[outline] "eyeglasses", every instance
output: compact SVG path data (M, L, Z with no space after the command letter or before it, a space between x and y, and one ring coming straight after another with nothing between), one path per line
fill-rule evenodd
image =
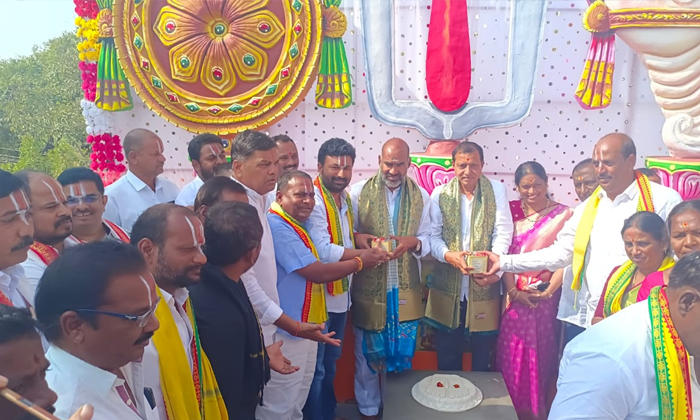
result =
M137 316L133 315L129 315L120 313L96 310L90 309L77 309L73 312L82 313L87 313L98 314L115 317L131 321L137 323L139 328L144 328L148 323L154 315L160 301L160 296L152 308L142 315Z
M81 202L87 204L93 204L99 200L100 196L95 194L80 196L71 196L67 197L66 204L72 206L79 205Z

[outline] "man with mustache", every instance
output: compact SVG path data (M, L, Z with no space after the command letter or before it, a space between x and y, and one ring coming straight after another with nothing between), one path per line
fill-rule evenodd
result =
M7 387L50 413L55 411L54 405L57 399L56 393L50 389L45 379L46 372L49 368L49 363L45 357L36 323L28 310L0 304L0 390ZM3 420L33 420L36 418L4 398L0 398L0 410ZM92 406L83 406L77 410L69 420L90 420L92 416Z
M98 241L108 239L129 243L129 236L121 227L110 221L102 218L108 198L104 193L104 184L99 175L90 169L81 167L74 167L66 170L59 175L57 179L63 186L63 191L67 199L66 204L72 210L73 224L72 236L77 239L80 243Z
M31 295L23 296L22 292L29 290L23 267L21 265L27 258L29 249L33 242L34 229L30 203L26 192L26 186L21 179L8 172L0 170L0 235L3 239L0 243L0 304L15 306L21 308L26 307Z
M278 147L279 161L278 165L280 177L290 171L299 169L299 157L297 148L295 143L288 135L280 134L272 137Z
M71 234L73 229L71 212L67 205L67 199L60 184L52 177L43 173L28 170L24 170L16 174L28 187L34 231L34 242L31 246L26 260L21 263L27 279L26 288L20 288L20 293L25 297L29 304L33 305L35 292L41 277L48 266L55 261L66 248L77 244L78 242Z
M363 418L377 418L382 404L382 389L387 371L400 371L411 368L411 362L416 345L417 323L424 314L421 290L421 278L419 260L430 252L430 198L427 192L406 175L410 164L409 145L403 139L393 138L384 143L381 154L378 158L379 172L371 178L353 185L351 189L355 233L355 243L358 248L369 248L372 240L379 238L389 242L391 260L385 265L363 271L355 275L352 292L354 333L356 341L355 350L355 395ZM387 316L387 308L391 311L392 317ZM397 345L390 346L390 341Z
M556 282L556 276L563 276L562 285L562 291L559 304L557 318L563 322L563 345L565 346L574 338L585 330L586 324L586 312L587 308L586 299L586 294L577 292L571 289L573 282L573 271L570 264L563 269L558 270L552 276L551 282ZM584 202L595 191L599 184L595 168L592 159L588 158L576 164L572 172L572 178L575 191L580 202Z
M196 136L191 140L188 146L188 154L193 168L197 176L181 190L174 203L186 207L193 206L197 192L204 183L214 177L227 161L222 139L214 134L205 133Z
M501 309L500 274L495 272L490 274L476 273L466 262L470 252L492 251L499 253L507 253L511 244L513 225L505 188L501 182L489 179L483 175L484 153L480 145L470 141L463 141L452 151L452 165L456 176L448 183L436 187L431 196L432 204L431 248L433 256L443 264L436 265L430 284L426 313L427 321L437 328L436 343L439 370L461 370L466 335L470 341L472 356L472 371L489 371L491 367L492 353L500 322Z
M194 327L194 313L187 287L199 283L201 270L207 260L202 249L205 240L202 224L193 211L174 204L160 204L147 209L134 224L130 242L142 254L157 285L156 293L161 302L156 311L160 326L146 352L144 368L146 386L153 389L155 399L160 403L157 410L161 420L180 419L196 420L205 418L209 420L227 419L228 415L209 361L201 346L197 331Z
M163 403L152 398L152 393L144 387L142 360L145 348L160 324L154 315L158 304L155 282L138 250L131 246L118 241L98 241L69 248L46 270L36 295L36 315L42 331L51 344L45 356L52 368L45 374L48 385L58 393L55 415L60 418L66 418L86 403L93 405L95 420L157 420L155 405Z
M159 176L163 173L165 160L163 141L154 133L145 129L133 129L125 136L123 145L124 149L124 155L128 163L128 172L118 180L106 188L106 195L110 197L106 205L104 217L129 231L140 214L150 207L162 203L172 203L177 198L179 190L171 181Z
M345 190L352 178L352 172L356 155L355 148L345 140L338 138L332 138L321 145L318 152L318 176L314 181L315 205L307 223L309 233L317 249L320 262L331 263L348 260L360 255L361 250L356 250L354 246L352 205L349 193ZM334 419L336 405L335 392L333 384L336 372L336 363L341 354L341 348L319 344L318 348L315 373L304 411L307 418L311 420ZM334 332L336 338L342 340L344 335L347 312L350 307L350 297L349 292L352 280L352 274L324 286L324 291L328 311L327 332Z
M546 270L552 271L572 264L573 278L571 285L563 284L585 298L586 306L585 327L589 327L607 278L612 269L626 261L627 257L620 232L625 219L638 211L653 211L664 219L675 205L682 201L680 195L674 190L649 181L644 175L635 171L636 147L631 138L623 133L612 133L602 137L595 146L592 160L600 185L588 199L576 208L573 215L558 234L556 242L547 248L533 252L507 256L505 251L490 254L492 265L490 273L500 270L511 272Z
M317 250L308 232L306 223L314 207L314 187L310 175L300 171L291 171L281 177L278 183L277 200L272 205L267 217L273 237L277 271L277 286L280 298L280 304L285 313L293 319L297 326L292 334L279 330L273 336L273 343L284 341L285 356L296 366L300 367L299 371L286 375L273 372L264 394L263 405L257 409L256 418L263 420L302 420L302 412L315 371L318 345L298 335L302 323L314 323L324 328L327 317L324 286L353 273L376 266L386 257L386 253L373 250L365 250L358 256L348 260L325 264L319 260Z
M273 337L278 327L290 334L294 334L304 338L336 346L340 346L340 341L332 337L332 333L321 333L324 326L305 322L300 324L283 312L279 304L279 294L277 288L277 267L275 261L275 250L267 214L270 207L269 194L276 187L278 176L278 149L274 141L267 135L258 131L246 130L236 136L232 143L231 156L233 171L233 179L245 188L249 204L256 208L263 228L263 235L260 254L254 266L241 276L250 300L260 321L265 341L268 345L274 343Z

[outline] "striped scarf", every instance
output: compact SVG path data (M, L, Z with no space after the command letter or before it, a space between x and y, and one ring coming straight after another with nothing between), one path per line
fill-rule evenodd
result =
M305 296L303 305L301 322L307 322L319 324L326 322L328 318L323 285L311 282L307 280L306 285ZM276 201L271 206L269 212L278 216L290 226L298 235L306 246L318 260L318 254L315 246L305 228L294 218L286 212L282 208Z
M610 279L606 291L603 302L604 317L608 317L622 309L622 299L628 287L637 268L630 259L615 270ZM666 257L663 261L661 267L656 271L663 271L675 264L675 260L671 257Z
M332 244L344 246L343 237L341 214L333 197L318 176L314 181L314 186L318 188L323 199L326 211L326 217L328 224L328 231L330 235ZM347 292L349 288L348 276L327 284L328 293L332 296L340 295ZM353 220L352 203L348 194L345 199L348 210L348 221L351 230L353 227ZM352 248L355 247L354 237L351 233Z
M669 310L665 287L657 287L651 290L648 302L650 312L652 341L658 392L659 420L692 420L693 416L691 390L689 356L674 326Z

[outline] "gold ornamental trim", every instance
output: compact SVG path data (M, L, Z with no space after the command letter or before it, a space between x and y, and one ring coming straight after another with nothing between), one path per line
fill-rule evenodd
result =
M331 6L323 9L324 35L333 38L341 38L347 30L347 19L344 13L343 13L335 6Z
M583 24L586 30L593 33L603 33L614 30L624 28L663 27L700 27L700 10L696 9L679 9L645 8L610 10L603 0L598 0L589 6L583 16Z

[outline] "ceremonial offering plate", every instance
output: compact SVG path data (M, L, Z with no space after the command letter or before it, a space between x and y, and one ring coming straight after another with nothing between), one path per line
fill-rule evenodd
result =
M487 272L488 264L488 255L483 252L473 252L466 256L466 261L468 266L473 268L472 274L483 274Z
M418 403L428 408L441 412L461 412L469 410L479 405L483 398L481 390L468 380L456 375L436 374L425 378L414 385L412 389L412 396Z
M391 239L387 238L376 238L372 240L372 247L375 248L379 248L383 249L388 252L391 252L393 248L393 242Z
M151 110L173 124L193 132L211 132L223 135L266 125L286 114L305 96L315 79L323 35L323 18L320 3L316 0L113 0L114 31L119 61L131 85Z

